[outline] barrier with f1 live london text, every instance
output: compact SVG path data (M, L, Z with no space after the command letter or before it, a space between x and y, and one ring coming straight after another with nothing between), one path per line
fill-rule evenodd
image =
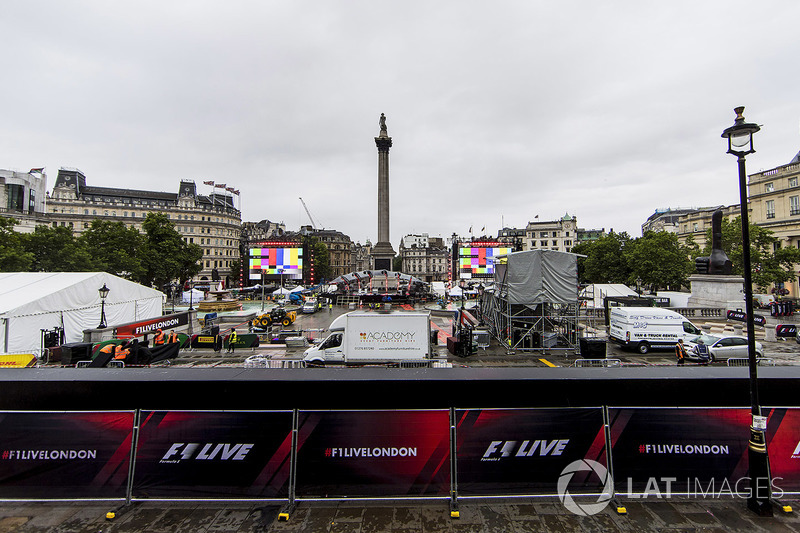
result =
M617 495L664 493L666 479L673 494L696 494L682 483L707 495L710 487L735 486L747 472L747 426L750 412L743 408L679 408L591 407L581 408L381 410L171 411L68 412L0 411L0 499L31 500L218 499L276 501L329 498L460 498L502 496L553 496L566 466L587 459L610 469ZM783 494L800 494L800 408L765 408L773 485ZM584 494L600 494L604 484L590 472L578 472L569 479L570 490Z

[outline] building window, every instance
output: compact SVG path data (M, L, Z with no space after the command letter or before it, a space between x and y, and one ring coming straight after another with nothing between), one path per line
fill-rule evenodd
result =
M693 223L693 232L697 232L698 230L698 223Z
M770 182L765 184L765 192L773 192L774 190L774 183L772 182Z
M800 196L790 196L790 215L796 215L800 214Z
M798 183L798 178L796 177L792 177L788 179L788 186L791 187L797 187Z
M6 206L9 211L23 211L24 201L24 186L16 184L6 184L7 204Z
M775 204L774 200L769 200L765 202L766 208L766 217L767 219L771 219L775 218Z

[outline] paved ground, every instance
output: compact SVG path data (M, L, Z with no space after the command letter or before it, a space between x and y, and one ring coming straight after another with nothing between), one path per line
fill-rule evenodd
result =
M405 503L387 502L366 504L321 502L301 503L288 521L278 521L279 507L252 504L186 503L135 503L111 522L104 517L112 506L96 503L74 504L0 504L0 533L22 532L99 533L122 532L139 533L256 532L260 531L295 532L409 533L414 532L604 532L643 532L688 531L721 532L800 531L800 515L779 513L770 518L759 517L747 511L742 500L680 500L640 502L626 501L628 515L618 515L608 508L594 516L580 517L566 511L557 501L519 500L512 502L470 502L460 504L460 518L451 520L446 502Z
M452 322L450 318L436 314L432 316L433 327L439 330L439 345L437 349L441 357L447 357L452 364L476 367L513 366L571 366L580 356L573 353L552 353L545 355L533 352L517 352L510 356L493 338L491 347L466 358L454 357L447 353L445 340L452 330ZM240 366L246 357L257 353L271 355L275 357L302 358L302 348L288 349L283 345L263 345L253 351L241 350L232 356L207 350L199 350L191 352L181 352L181 357L171 364L197 366ZM292 328L303 332L304 337L323 338L328 335L326 329L334 318L349 310L337 305L332 311L322 310L312 314L299 314ZM631 351L627 351L614 344L607 344L607 357L620 359L623 364L638 365L671 365L676 363L673 350L654 350L644 356ZM757 332L758 339L764 346L765 356L778 365L800 365L800 346L793 339L769 342L763 340L763 333ZM596 327L599 336L605 336L603 322L598 320L591 325ZM227 323L227 328L234 324L240 333L246 329L246 323L238 324ZM260 312L260 304L251 304L247 311ZM797 322L798 316L781 320L787 323ZM721 327L727 324L723 321L715 324ZM718 361L716 365L725 365L725 361ZM428 304L429 309L438 307Z

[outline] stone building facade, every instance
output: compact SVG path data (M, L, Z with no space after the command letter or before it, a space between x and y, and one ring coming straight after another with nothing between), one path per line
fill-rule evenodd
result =
M417 235L407 234L401 241L398 253L402 261L402 272L408 274L428 283L436 281L448 281L448 273L450 258L450 253L441 237L430 237L427 233Z
M87 185L85 175L78 169L60 168L52 194L47 200L47 213L48 223L54 226L68 226L77 234L88 228L94 219L123 222L142 231L142 224L148 212L161 213L167 216L186 242L197 244L203 249L202 268L196 279L210 280L217 276L229 283L232 268L238 264L241 223L241 212L234 206L233 197L227 193L198 194L195 182L190 180L181 180L177 193L91 186Z
M552 221L537 221L528 223L525 229L525 238L523 244L523 250L553 250L565 252L570 252L577 243L577 224L576 217L566 214L560 219Z
M353 244L349 236L335 230L322 229L322 230L315 229L311 226L302 226L299 233L304 236L309 236L317 240L325 245L329 254L329 262L331 269L331 279L344 275L353 271L352 252Z

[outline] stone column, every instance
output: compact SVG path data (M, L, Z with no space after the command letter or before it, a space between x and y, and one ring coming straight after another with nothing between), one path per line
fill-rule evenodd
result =
M394 251L390 242L390 235L389 214L390 210L389 193L389 151L392 145L392 138L388 136L384 113L380 120L380 135L374 139L378 150L378 241L372 250L373 268L391 270Z

